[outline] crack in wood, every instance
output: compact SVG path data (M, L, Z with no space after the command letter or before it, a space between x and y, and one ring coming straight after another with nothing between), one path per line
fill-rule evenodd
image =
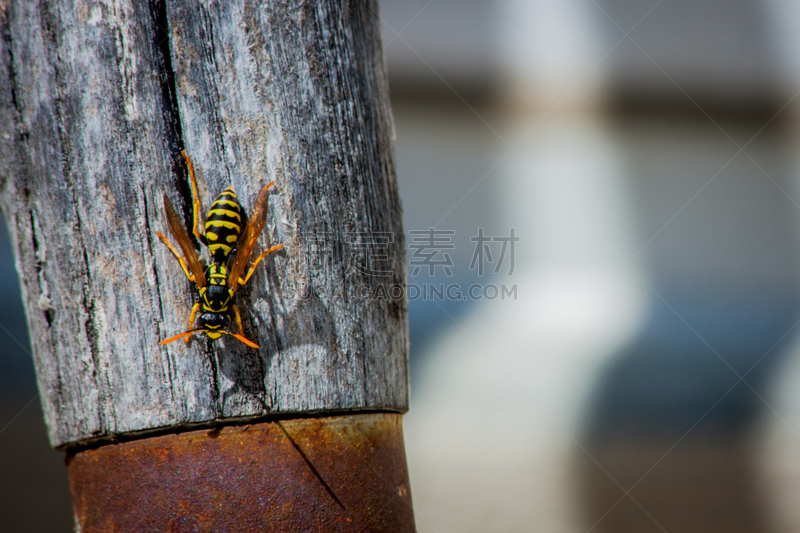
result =
M152 5L154 32L154 49L157 53L163 66L162 75L160 79L162 116L164 120L166 137L170 147L170 153L172 165L172 175L180 177L176 182L176 187L182 200L181 207L185 223L191 220L191 214L187 210L187 206L192 206L192 197L187 174L180 152L185 149L185 144L181 119L175 70L172 63L170 26L166 0L155 0ZM187 228L192 225L187 223Z

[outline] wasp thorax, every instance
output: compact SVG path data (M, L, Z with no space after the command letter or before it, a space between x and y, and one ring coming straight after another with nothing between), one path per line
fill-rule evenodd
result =
M210 285L202 296L208 309L216 311L225 311L228 304L233 295L232 291L223 285Z

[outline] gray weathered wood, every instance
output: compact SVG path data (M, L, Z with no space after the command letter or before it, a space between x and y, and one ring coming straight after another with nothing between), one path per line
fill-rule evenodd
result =
M271 413L371 409L402 411L407 407L407 333L405 300L369 297L367 288L384 290L405 284L405 255L391 143L392 129L376 2L187 1L12 1L0 4L0 149L0 201L15 245L44 411L53 445L74 444L118 434ZM261 186L276 181L261 247L281 241L286 249L264 263L237 296L247 335L262 347L253 351L231 337L208 343L203 337L162 347L157 342L188 329L188 313L196 295L174 258L155 236L157 230L168 234L161 197L165 191L189 224L192 198L179 152L184 147L193 158L205 209L224 187L232 183L247 211Z

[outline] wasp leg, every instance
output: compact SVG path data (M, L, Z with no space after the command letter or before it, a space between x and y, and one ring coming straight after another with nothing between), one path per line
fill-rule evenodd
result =
M195 236L202 244L207 245L207 240L204 234L200 233L198 229L199 216L198 214L202 209L201 203L197 191L196 180L191 159L188 155L185 150L181 150L181 156L185 159L190 176L193 196L193 222L192 231Z
M172 252L175 256L179 262L188 279L192 282L196 281L195 275L191 274L184 259L180 255L176 249L171 245L164 235L157 231L157 235L162 241Z
M240 314L238 308L235 304L231 304L233 305L231 307L234 315L234 319L237 325L240 334L243 334L243 328Z
M200 303L195 303L192 308L190 316L189 321L190 332L184 340L185 343L188 344L192 336L191 329L194 324L197 313L200 307Z
M231 308L234 316L234 320L236 323L239 330L239 335L231 332L225 332L233 336L245 344L253 348L259 348L259 346L243 336L243 328L240 314L238 308L235 304L231 304Z
M231 332L222 332L228 334L236 338L248 346L252 348L258 349L260 347L259 346L240 334L236 334Z
M250 278L259 262L268 254L274 252L283 248L283 244L278 244L274 246L261 253L256 259L250 266L247 273L244 277L240 277L238 281L240 286L245 284Z

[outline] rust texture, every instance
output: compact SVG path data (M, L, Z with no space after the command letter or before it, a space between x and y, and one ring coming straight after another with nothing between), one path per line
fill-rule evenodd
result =
M402 414L375 413L321 418L294 419L160 436L83 451L67 458L75 515L80 533L117 532L308 532L415 532L402 432Z

